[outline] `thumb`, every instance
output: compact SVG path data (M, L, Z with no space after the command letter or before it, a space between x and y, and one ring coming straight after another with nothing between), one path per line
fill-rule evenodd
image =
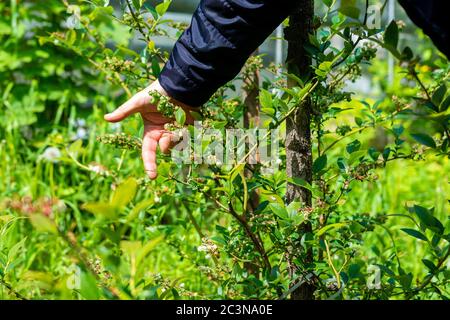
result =
M104 115L104 119L109 122L118 122L123 120L129 116L133 114L138 112L141 106L140 106L139 102L140 98L135 95L121 106L114 111L110 113Z

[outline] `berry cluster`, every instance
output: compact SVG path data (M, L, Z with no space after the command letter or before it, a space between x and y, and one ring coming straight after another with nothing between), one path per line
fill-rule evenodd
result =
M132 136L128 135L124 133L121 133L117 134L107 134L97 137L97 141L98 141L105 144L109 144L121 149L136 150L140 150L142 147L142 142L138 139Z
M133 61L120 59L114 56L110 57L106 57L102 64L104 69L108 70L112 70L112 71L121 73L124 72L132 72L135 67L135 63Z
M150 91L149 94L151 98L150 103L157 106L157 110L166 117L169 118L174 118L175 112L176 111L178 107L174 105L174 104L170 102L170 98L164 95L163 95L156 91Z

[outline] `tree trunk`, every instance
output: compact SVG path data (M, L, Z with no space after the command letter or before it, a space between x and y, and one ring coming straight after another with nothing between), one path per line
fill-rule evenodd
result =
M243 84L244 100L244 105L245 109L244 116L244 128L247 129L259 128L260 113L259 96L259 84L260 80L259 69L253 70L246 70ZM257 190L252 190L248 197L246 219L250 220L259 204L260 199ZM255 275L258 274L258 266L253 262L246 261L244 264L245 269L251 274ZM247 164L244 172L246 179L251 179L253 175L251 170L255 170L255 166L251 164ZM253 54L253 56L258 55L259 51L258 48Z
M307 98L291 116L286 119L286 150L287 166L286 168L288 177L297 177L305 180L311 183L312 179L312 160L311 123L311 101ZM295 0L299 2L297 7L290 17L289 26L285 30L285 36L288 42L288 48L287 67L289 72L298 76L303 79L309 79L311 72L311 59L304 48L304 44L308 42L308 35L313 32L313 25L314 9L313 0ZM315 285L305 278L305 269L293 263L294 258L300 257L304 264L310 264L313 260L312 251L303 252L300 243L290 250L292 251L288 255L288 260L290 265L292 294L291 298L295 300L310 300L314 299ZM289 183L287 187L286 200L287 204L296 201L302 202L307 209L312 206L312 197L310 191L293 184ZM311 223L305 223L300 226L299 234L301 235L311 231ZM289 85L298 85L291 82ZM304 281L301 285L295 285Z
M243 85L244 97L244 104L245 108L244 117L244 129L254 129L259 127L260 123L260 111L259 96L260 90L259 86L260 78L260 74L258 69L245 72L245 76ZM248 202L248 207L253 214L259 204L259 195L256 190L253 190L250 195ZM252 172L255 168L255 165L248 164L248 167L253 170L249 170L247 167L245 171L245 175L249 180L252 176ZM259 53L258 49L254 52L253 56L257 56ZM256 161L259 161L259 155L256 151Z

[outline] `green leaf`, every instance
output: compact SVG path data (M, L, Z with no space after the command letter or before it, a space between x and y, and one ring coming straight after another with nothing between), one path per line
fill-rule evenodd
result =
M294 201L290 203L286 208L289 218L297 225L301 224L304 220L305 219L305 215L299 213L300 209L304 206L303 205L301 202L297 201Z
M374 148L375 147L371 147L368 149L368 153L371 158L375 161L378 160L380 154L381 153Z
M437 269L437 268L432 261L426 259L422 259L422 261L427 268L432 272L436 271Z
M81 287L79 290L82 297L88 300L98 300L100 296L100 289L97 284L97 282L94 276L90 273L82 272L81 275L81 282L80 280Z
M310 183L309 184L306 180L296 177L292 177L294 178L289 178L288 181L289 182L298 186L300 186L312 192L313 192L313 188Z
M290 73L289 73L285 75L287 76L287 78L294 81L295 83L301 87L304 87L304 82L301 78L294 74Z
M392 150L388 147L386 147L383 151L382 156L385 161L389 159L389 156Z
M328 155L324 154L323 155L319 157L314 161L313 166L313 172L316 174L320 172L320 171L326 167L327 163L327 156Z
M444 112L449 108L450 104L450 95L448 95L441 103L439 110L440 112Z
M45 216L42 214L36 213L38 214L32 214L30 215L30 219L31 223L36 230L40 232L47 232L55 234L59 233L56 225L49 217Z
M186 119L186 115L184 110L180 107L178 107L175 112L175 119L178 124L182 126L185 124Z
M431 243L431 244L433 247L437 247L441 239L441 235L435 233L432 238Z
M347 226L347 223L333 223L335 224L330 224L326 226L325 226L318 231L317 231L316 235L319 237L327 232L331 230L339 229L344 227Z
M332 66L332 62L330 61L323 61L315 71L316 74L321 77L325 77L330 73Z
M360 141L356 139L347 145L346 148L347 152L350 154L354 152L359 150L361 146L361 142Z
M155 56L152 60L152 64L151 66L153 75L156 77L158 77L159 76L161 72L161 68L157 59Z
M411 273L407 273L409 274L402 274L398 279L399 282L402 286L404 290L407 290L411 288L411 285L413 277Z
M260 103L263 108L267 108L272 109L273 105L272 96L267 90L263 89L261 89L259 97Z
M4 19L6 20L0 20L0 35L7 35L11 33L12 29L10 24L6 22L8 20Z
M77 36L76 31L75 31L71 29L67 31L65 37L66 37L66 41L69 46L72 46L75 42L77 38Z
M144 211L146 209L154 204L154 200L152 196L150 199L145 199L137 204L130 212L128 215L127 220L127 221L131 221L137 218L140 212Z
M284 205L284 202L282 198L278 195L275 192L263 189L260 192L261 195L265 197L267 197L268 200L274 203L276 203ZM214 189L217 190L217 189L218 188Z
M354 19L358 19L360 15L360 10L357 6L356 0L342 0L340 8L339 7L338 11L345 15Z
M300 89L297 93L297 95L296 95L299 100L298 102L303 101L310 90L313 84L311 83L313 82L309 82L305 84L305 86Z
M337 160L337 164L338 168L342 171L346 171L348 167L346 160L342 157L339 157Z
M388 26L384 34L384 42L385 46L392 49L396 49L398 45L399 37L399 32L397 24L394 19Z
M158 14L154 7L150 5L146 4L144 6L151 14L156 21L158 18Z
M212 236L214 237L209 238L213 241L221 245L225 246L227 245L227 241L223 238L219 236Z
M139 253L136 258L136 267L139 267L140 264L145 257L164 239L164 236L160 236L154 239L153 239L145 244L139 252Z
M436 148L436 144L432 137L429 136L429 135L421 133L417 133L415 134L411 134L411 137L418 142L423 145L427 146L431 148Z
M245 167L245 163L240 163L233 168L230 173L230 181L233 182L237 177L244 169Z
M351 279L357 278L362 276L360 269L361 271L361 265L356 263L354 264L349 265L348 270L348 274Z
M124 240L120 241L120 249L126 254L130 256L136 256L142 248L142 244L141 241L135 241Z
M143 49L142 54L140 54L135 51L130 49L125 46L121 45L118 45L117 48L118 50L126 55L128 55L135 58L141 58L144 56L145 58L147 54L146 52L146 48ZM144 61L146 61L145 59Z
M263 108L265 107L261 108L261 112L271 117L273 117L275 114L275 109L271 108Z
M111 201L111 205L116 208L121 209L125 207L131 202L135 195L137 190L137 185L138 187L137 181L133 178L129 178L122 183L118 185L114 193Z
M445 228L441 222L431 214L429 210L423 207L416 205L413 208L414 212L423 224L431 230L439 234L443 233Z
M337 29L340 25L344 23L346 19L345 20L345 15L341 14L337 14L339 15L333 15L333 16L331 20L333 28L335 28Z
M156 11L160 17L164 15L167 11L171 3L171 0L163 0L165 1L161 3L156 6L155 9Z
M400 137L400 136L404 131L404 127L401 125L397 126L394 126L392 129L393 132L396 137Z
M169 176L172 171L172 163L170 162L161 161L158 165L158 173L163 177L169 177Z
M7 254L8 258L9 261L13 261L18 255L21 252L25 249L25 243L27 239L27 237L25 237L18 242L11 248Z
M115 219L119 216L118 215L117 207L114 206L108 203L85 203L82 208L87 211L95 215L98 215L103 216L109 219Z
M367 150L359 150L352 153L351 154L347 160L349 165L353 165L356 161L360 161L366 156L367 152Z
M427 237L423 234L420 232L416 230L407 228L402 228L401 230L411 236L419 239L424 241L428 241Z
M270 203L269 206L273 213L282 219L287 220L289 219L288 213L285 207L277 203Z
M446 85L444 84L442 84L439 88L435 90L432 96L432 101L436 106L440 106L441 102L442 102L447 91Z
M7 223L9 222L18 219L15 216L11 215L1 215L0 218L0 223Z
M81 152L82 148L82 141L83 140L79 139L77 140L71 144L67 150L70 156L74 158L74 159L78 159L77 158Z
M328 7L331 7L333 3L333 0L322 0L324 4Z
M405 61L410 61L414 56L414 55L410 47L409 48L408 46L404 48L402 52L401 59Z
M135 10L139 11L141 7L141 4L139 0L132 0L132 3L135 9ZM127 1L129 0L125 0Z

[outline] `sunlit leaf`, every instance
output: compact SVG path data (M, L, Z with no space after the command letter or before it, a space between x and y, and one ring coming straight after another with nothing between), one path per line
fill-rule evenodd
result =
M111 205L120 209L126 206L131 202L135 195L137 190L137 181L133 178L129 178L122 183L118 185L114 193L111 201Z
M40 232L47 232L55 234L59 232L56 225L49 217L45 216L42 214L36 213L38 214L32 214L30 215L30 219L31 223L36 230Z
M179 107L178 107L175 112L175 119L178 124L182 126L183 126L186 120L186 115L183 109Z
M127 218L127 221L132 221L137 218L140 212L146 210L146 209L154 204L154 200L152 196L150 199L146 199L138 203L130 212Z
M83 205L83 209L95 215L97 215L105 217L109 219L115 219L119 216L118 215L117 207L112 205L108 203L87 203Z
M165 1L161 3L156 6L155 9L156 11L160 17L164 15L167 11L171 3L171 0L163 0Z
M137 268L140 264L151 251L156 248L156 247L159 243L163 241L164 237L165 236L160 236L147 242L142 248L136 258L136 262Z
M270 203L269 206L273 213L279 217L279 218L287 220L288 219L289 219L288 213L285 207L284 206L277 203Z
M272 95L267 90L263 89L261 89L259 97L261 106L264 108L272 109L273 104L272 99Z

